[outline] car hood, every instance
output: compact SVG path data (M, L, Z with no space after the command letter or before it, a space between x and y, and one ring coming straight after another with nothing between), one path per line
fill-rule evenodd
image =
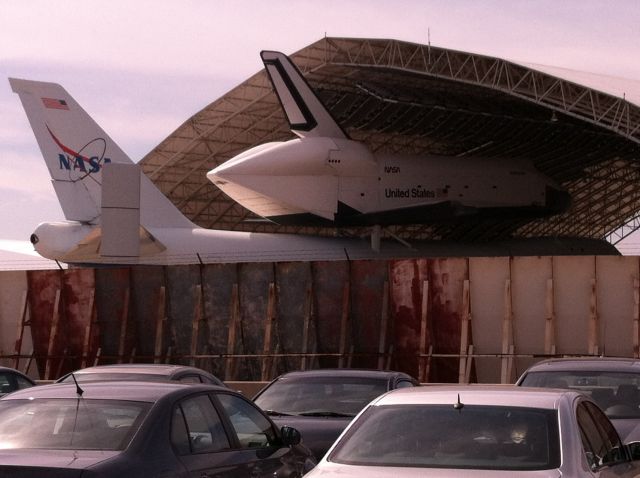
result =
M0 476L10 476L14 478L46 478L50 477L61 478L68 478L79 477L84 469L110 458L120 453L119 451L77 450L1 449L0 453Z
M302 443L311 450L317 460L319 461L353 418L321 417L284 416L282 417L271 417L278 426L290 426L297 429L301 433L302 439Z
M329 478L333 477L346 478L396 478L400 476L404 478L432 477L443 478L458 478L462 476L472 478L512 477L543 478L560 478L561 474L558 469L517 472L511 470L499 471L493 470L447 469L437 468L362 466L341 465L334 463L322 462L311 471L305 478Z

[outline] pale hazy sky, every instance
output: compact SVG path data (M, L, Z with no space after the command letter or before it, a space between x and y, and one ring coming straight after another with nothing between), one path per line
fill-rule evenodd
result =
M292 53L325 36L388 38L427 44L429 36L432 45L530 63L536 63L640 80L640 0L371 0L224 1L184 0L86 0L80 1L0 0L0 239L26 239L39 222L63 219L45 166L17 95L13 94L6 78L15 77L60 83L136 162L191 116L262 68L258 52L269 49Z

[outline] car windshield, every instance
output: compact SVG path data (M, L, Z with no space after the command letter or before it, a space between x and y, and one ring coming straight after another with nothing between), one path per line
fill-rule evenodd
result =
M355 423L328 458L332 462L355 465L504 470L538 470L556 468L560 465L560 452L557 419L557 413L551 410L494 406L466 406L457 410L451 405L390 405L370 407Z
M149 407L149 403L113 400L90 400L79 398L69 399L0 400L0 449L31 449L120 450L124 449L139 426Z
M640 374L634 373L602 371L546 371L542 372L528 372L518 385L534 387L573 389L587 393L610 418L640 418Z
M387 391L387 379L356 377L318 377L286 378L277 381L270 386L256 399L255 403L264 410L286 414L298 415L302 414L335 415L354 416L372 400L381 394Z

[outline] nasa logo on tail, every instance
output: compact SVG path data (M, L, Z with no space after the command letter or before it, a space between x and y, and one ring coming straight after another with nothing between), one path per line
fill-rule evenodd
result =
M106 142L104 138L96 138L91 140L77 151L63 144L50 129L48 125L46 125L47 130L54 141L63 152L58 154L59 169L69 171L71 179L82 179L91 174L95 174L100 172L104 164L112 162L110 158L105 157L106 149Z

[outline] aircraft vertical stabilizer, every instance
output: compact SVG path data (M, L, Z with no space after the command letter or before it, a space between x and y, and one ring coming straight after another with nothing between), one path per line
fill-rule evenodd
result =
M86 224L100 224L102 190L102 169L106 163L134 164L128 156L82 108L62 86L53 83L9 78L13 90L20 98L52 178L54 187L66 219ZM141 175L140 204L141 224L147 227L193 227L192 223L164 196L146 176Z
M282 53L273 51L261 51L261 57L266 69L289 123L292 131L300 137L317 137L348 138L346 134L322 103L296 66L291 61L287 56Z

